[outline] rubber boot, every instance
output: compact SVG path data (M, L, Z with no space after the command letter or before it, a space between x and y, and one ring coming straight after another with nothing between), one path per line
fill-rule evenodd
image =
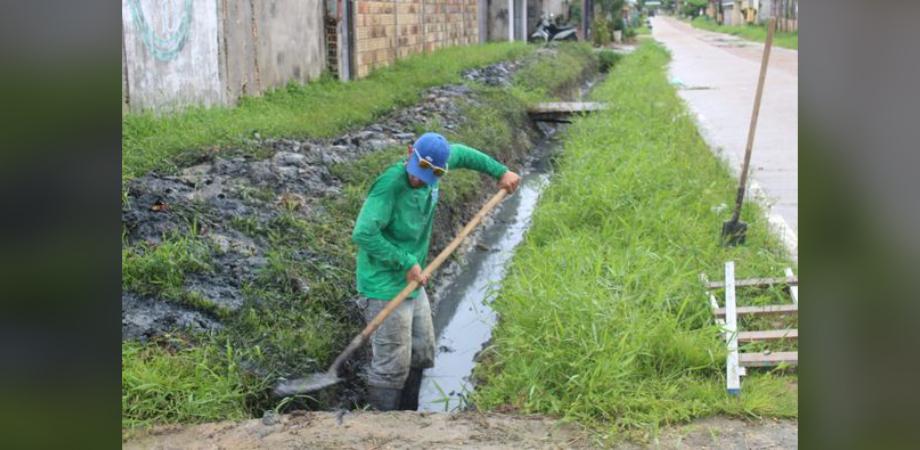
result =
M418 409L418 405L420 386L422 378L422 373L424 369L418 368L411 368L407 380L404 385L400 407L401 410L410 410L414 411Z
M396 410L399 408L402 395L402 390L398 389L370 386L368 386L368 402L371 407L378 411L391 411Z

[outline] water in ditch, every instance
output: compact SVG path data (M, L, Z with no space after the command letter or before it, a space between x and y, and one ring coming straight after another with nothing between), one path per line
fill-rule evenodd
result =
M550 179L550 156L559 143L551 137L540 142L533 154L533 158L522 173L522 182L517 192L506 200L493 215L494 220L483 229L476 245L467 255L461 272L438 293L439 300L434 323L437 340L437 353L434 367L424 372L419 395L419 411L451 411L466 407L466 398L473 388L470 378L477 355L491 338L491 331L498 318L490 306L505 274L515 248L522 240L531 222L531 218L540 194Z

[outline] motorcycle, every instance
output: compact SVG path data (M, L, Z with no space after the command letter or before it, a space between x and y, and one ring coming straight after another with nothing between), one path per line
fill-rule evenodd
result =
M572 26L557 26L552 19L552 14L549 18L544 14L539 22L535 31L530 37L531 42L543 41L544 43L548 43L552 41L577 41L576 27Z

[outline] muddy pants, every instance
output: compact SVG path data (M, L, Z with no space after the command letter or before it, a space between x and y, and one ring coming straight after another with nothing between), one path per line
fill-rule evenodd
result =
M371 337L372 359L368 372L368 384L371 386L396 389L402 389L408 377L411 368L429 368L434 366L435 339L429 300L424 289L419 289L419 295L414 299L407 299L393 311ZM364 312L365 321L369 323L389 302L366 298L362 296L358 300L358 305Z

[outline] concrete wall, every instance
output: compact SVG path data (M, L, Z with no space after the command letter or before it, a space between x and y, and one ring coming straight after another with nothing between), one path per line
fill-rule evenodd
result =
M326 68L348 68L341 76L346 79L350 73L363 78L373 69L389 65L400 58L449 46L474 44L480 42L480 23L487 19L480 16L480 5L490 0L353 0L353 55L347 55L348 41L344 39L346 22L340 11L346 4L333 0L122 0L123 26L123 110L169 112L191 105L232 105L242 96L259 94L292 81L305 82L319 77ZM562 0L523 0L535 4ZM507 40L507 25L501 39ZM507 0L493 3L507 6ZM536 20L528 19L531 29Z
M123 66L126 103L131 111L152 110L158 112L174 111L189 105L233 105L241 95L257 95L270 88L281 86L290 81L305 82L318 77L326 67L323 0L269 0L265 1L203 0L122 0L124 48Z
M145 108L161 111L174 110L188 104L214 105L224 103L224 97L219 74L218 26L217 1L164 0L160 1L123 0L122 7L124 42L124 58L129 108L134 111Z
M489 0L488 19L487 18L488 28L487 36L489 41L508 41L508 0Z
M324 22L324 9L323 2L319 0L280 0L262 1L250 0L250 4L255 5L258 65L262 88L282 86L289 81L305 82L317 78L326 66Z

